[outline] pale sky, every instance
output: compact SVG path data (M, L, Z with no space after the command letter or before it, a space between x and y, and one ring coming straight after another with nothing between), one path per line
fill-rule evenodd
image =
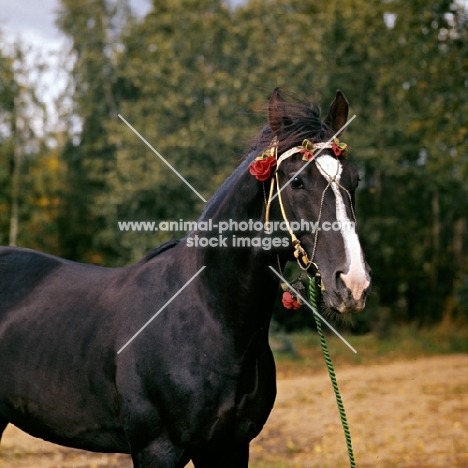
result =
M6 32L9 38L16 38L21 37L24 41L33 45L43 45L49 48L60 42L60 34L54 23L55 18L54 11L58 8L59 0L2 0L2 5L0 9L0 30ZM150 6L150 0L129 0L136 13L143 15L147 12Z
M0 41L10 43L18 40L22 43L32 47L32 52L28 60L35 61L34 54L39 52L49 66L48 70L43 72L37 86L36 91L39 98L47 104L48 113L50 121L53 125L57 118L52 103L64 87L66 82L66 72L60 62L60 57L65 49L66 39L55 25L55 12L59 4L59 0L0 0L0 31L4 34ZM132 7L136 13L142 16L149 10L152 0L129 0Z

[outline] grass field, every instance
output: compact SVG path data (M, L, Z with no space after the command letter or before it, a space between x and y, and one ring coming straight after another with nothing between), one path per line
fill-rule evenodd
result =
M331 334L326 337L331 357L337 367L344 368L348 366L382 364L425 357L458 353L468 353L468 327L464 325L458 325L452 324L431 329L422 330L409 326L394 328L384 339L372 334L357 336L345 335L346 340L358 351L355 355L337 336ZM290 352L282 352L281 349L288 348L280 337L274 335L271 339L272 347L275 351L278 378L281 379L324 371L325 367L318 335L311 332L288 335L288 341L297 353L296 357Z
M358 337L345 336L358 352L355 356L338 338L330 336L327 340L334 363L353 439L357 468L430 468L443 467L460 468L468 466L468 335L466 327L447 326L432 330L422 331L411 328L395 329L389 337L383 340L371 335ZM273 411L262 433L251 445L251 468L344 468L348 466L346 447L334 396L316 336L309 333L293 335L287 344L295 349L297 356L277 351L278 397ZM6 432L0 452L0 468L131 468L131 463L127 455L94 454L60 447L30 437L10 425ZM284 348L284 340L274 337L272 341L275 348Z
M374 335L346 336L347 341L358 351L356 355L333 334L326 338L334 364L347 413L358 467L468 467L468 329L464 326L449 325L423 331L412 327L395 328L384 340ZM253 468L328 468L349 466L344 437L333 392L326 370L317 335L306 333L293 335L291 341L297 356L292 358L291 353L276 352L278 383L278 399L271 417L258 440L252 444ZM274 338L271 343L277 348L287 348L282 341Z

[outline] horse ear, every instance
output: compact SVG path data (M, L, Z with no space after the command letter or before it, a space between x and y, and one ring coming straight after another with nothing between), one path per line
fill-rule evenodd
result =
M342 92L339 90L337 90L335 98L333 102L331 103L327 117L325 118L325 122L336 132L340 130L346 123L347 121L349 104Z
M276 87L273 92L270 98L269 103L268 109L269 123L271 129L273 133L278 133L281 129L286 119L286 109L283 98L280 91L279 87Z

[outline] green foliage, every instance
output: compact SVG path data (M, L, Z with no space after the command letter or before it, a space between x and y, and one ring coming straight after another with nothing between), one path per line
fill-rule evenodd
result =
M11 136L11 114L14 107L15 84L13 68L13 57L5 50L0 50L0 120L1 124L0 139L0 244L8 243L9 224L11 204L11 174L13 150L13 142Z
M61 147L51 149L44 140L22 171L29 170L29 185L23 185L21 244L45 249L76 260L113 265L127 264L175 233L143 233L119 232L117 220L196 220L204 204L117 116L121 115L207 199L234 168L265 119L265 103L274 86L327 105L338 87L344 91L357 118L349 127L350 158L358 166L362 181L356 197L360 236L377 285L370 302L369 314L357 320L360 332L382 327L372 316L384 313L393 322L412 321L425 324L456 320L467 315L467 203L468 193L467 118L468 20L465 6L446 0L325 2L290 0L252 0L232 9L219 0L154 2L151 10L141 21L133 17L125 0L61 0L56 23L70 40L70 80L64 99L72 103L61 117L68 127L53 134ZM11 199L11 162L13 147L8 134L0 134L0 241L6 243ZM0 54L0 117L3 121L11 116L15 86L11 56ZM277 310L275 317L291 329L309 324L308 319L299 315L293 318ZM31 194L44 201L35 205L28 198Z
M48 220L36 217L40 207L48 197L47 189L37 195L38 181L31 177L30 171L36 164L45 151L43 128L46 121L45 106L37 96L38 80L37 76L43 72L45 65L41 57L21 42L5 43L0 52L0 219L0 244L14 245L22 243L44 248L48 243L37 242L36 234L43 229L47 229ZM33 59L35 64L32 68L29 61ZM33 230L28 229L30 223L34 224ZM19 224L25 228L18 230Z

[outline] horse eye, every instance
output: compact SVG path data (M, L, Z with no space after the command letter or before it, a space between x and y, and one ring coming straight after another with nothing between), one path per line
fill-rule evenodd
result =
M303 188L303 184L301 179L299 177L295 177L291 180L291 184L290 182L292 188L298 190L296 189L301 189Z

